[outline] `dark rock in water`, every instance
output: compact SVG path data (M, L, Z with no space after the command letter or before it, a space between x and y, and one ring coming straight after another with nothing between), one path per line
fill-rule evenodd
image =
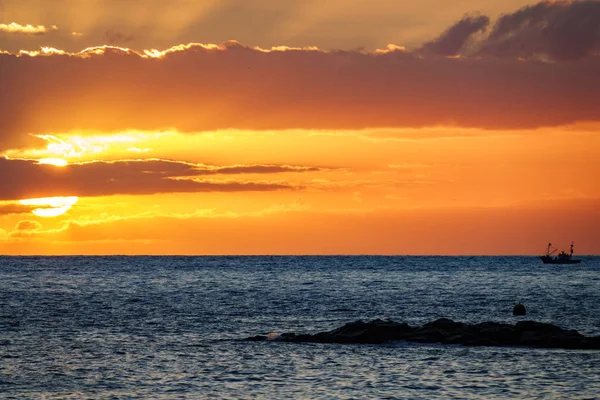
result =
M426 343L443 342L452 337L456 338L458 336L467 333L467 325L463 323L453 321L446 318L442 318L426 324L421 327L414 330L413 333L406 338L407 341Z
M255 335L257 336L250 337L245 339L245 340L250 341L262 341L267 340L267 336L263 335Z
M378 319L369 322L357 321L350 323L331 331L319 333L313 336L312 340L307 341L326 343L368 343L373 344L402 339L413 330L408 324L402 323L398 323ZM295 342L304 341L299 336L290 340Z
M448 337L441 341L441 343L446 344L459 344L472 343L476 342L476 338L473 334L469 333L465 333L463 334L459 334L451 336Z
M449 331L464 330L467 326L466 324L459 322L455 322L447 318L441 318L432 322L426 323L428 324L423 325L422 329L440 329Z
M495 328L488 328L479 330L476 335L478 339L483 340L489 341L498 345L518 345L521 337L521 332L511 326L499 326Z
M526 309L524 305L519 303L520 304L515 305L515 306L513 309L513 315L518 316L522 316L526 315Z
M600 349L600 336L592 337L586 337L574 330L566 330L551 324L532 321L520 321L514 325L492 322L487 322L471 325L442 318L418 327L412 327L405 323L399 323L388 320L377 319L369 322L355 321L333 330L312 334L305 334L297 335L292 332L280 334L258 335L245 339L249 341L261 341L268 340L290 342L377 344L385 342L402 340L411 342L428 343L459 344L469 346L517 346L574 349Z
M515 328L519 329L523 331L548 332L552 331L555 332L561 332L565 330L557 326L548 323L544 323L533 321L520 321L516 323Z
M294 332L287 332L289 333L284 333L280 335L280 340L290 340L294 338L296 336Z

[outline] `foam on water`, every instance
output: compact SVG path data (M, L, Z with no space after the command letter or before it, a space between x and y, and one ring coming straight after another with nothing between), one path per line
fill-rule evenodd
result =
M478 348L400 343L377 345L300 344L269 342L242 342L237 339L258 334L290 331L311 333L332 329L356 319L386 318L417 325L442 317L472 323L491 320L511 323L524 319L548 322L589 335L600 335L600 257L585 257L580 265L543 265L537 258L527 257L0 257L0 393L2 398L122 398L173 398L177 397L254 398L592 398L600 392L600 352L512 348ZM512 307L519 301L527 306L527 317L512 317Z

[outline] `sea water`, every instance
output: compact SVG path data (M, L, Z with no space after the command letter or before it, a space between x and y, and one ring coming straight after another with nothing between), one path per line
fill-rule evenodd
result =
M416 326L442 317L469 323L492 321L511 323L525 319L548 322L589 335L600 335L600 257L584 257L579 265L544 265L537 257L187 257L0 257L0 398L259 398L263 399L462 398L595 398L600 395L600 351L462 346L397 342L378 345L347 345L242 341L245 337L272 332L314 333L338 327L350 321L386 318ZM518 301L526 305L528 313L526 317L512 317L512 308Z

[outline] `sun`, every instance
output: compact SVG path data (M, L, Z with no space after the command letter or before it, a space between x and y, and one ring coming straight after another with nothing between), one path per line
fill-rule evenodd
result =
M78 200L78 196L70 196L68 197L54 197L44 198L26 199L18 201L21 205L32 206L40 206L32 210L33 214L40 217L54 217L59 216L67 212Z
M66 160L59 158L43 158L38 160L39 165L40 164L45 164L52 165L60 167L68 166L68 162Z

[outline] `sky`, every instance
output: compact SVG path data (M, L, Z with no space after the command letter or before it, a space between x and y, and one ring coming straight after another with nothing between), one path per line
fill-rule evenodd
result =
M462 255L543 254L548 243L565 250L574 241L576 254L600 254L600 1L446 0L399 1L395 0L294 1L274 0L139 1L95 0L0 0L0 254L423 254Z

